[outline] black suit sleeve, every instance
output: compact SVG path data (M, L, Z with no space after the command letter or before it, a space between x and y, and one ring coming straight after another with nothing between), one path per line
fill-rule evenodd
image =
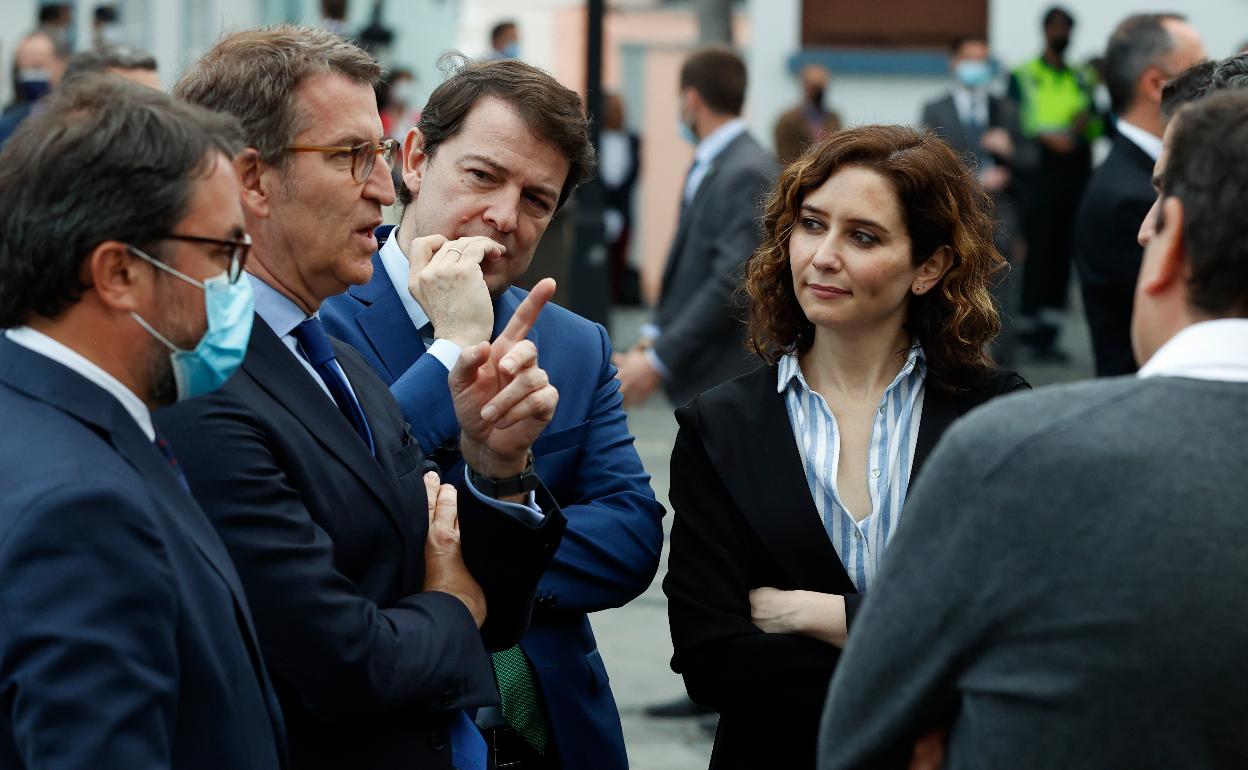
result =
M783 704L785 713L816 715L821 711L828 683L839 656L838 648L802 635L765 633L752 623L747 592L759 586L752 585L746 568L761 546L723 485L702 444L696 403L677 412L680 429L672 455L670 499L674 513L668 573L663 586L669 600L669 617L674 647L673 669L682 674L691 699L728 716L765 720L777 718L777 703Z
M735 293L742 276L742 266L761 242L761 202L769 187L771 180L764 165L740 167L706 183L714 183L715 207L723 226L710 249L710 272L700 290L677 316L663 327L654 349L660 361L672 372L682 372L706 347L719 347L724 339L740 335L741 307Z
M213 521L242 577L269 670L277 681L294 690L305 706L324 720L356 719L398 708L438 711L493 703L497 695L490 662L471 614L459 600L444 593L428 592L406 596L383 608L364 597L352 582L335 568L332 539L311 517L298 490L292 486L260 423L226 393L191 400L161 414L161 428L175 447L197 499ZM466 529L474 529L469 514Z

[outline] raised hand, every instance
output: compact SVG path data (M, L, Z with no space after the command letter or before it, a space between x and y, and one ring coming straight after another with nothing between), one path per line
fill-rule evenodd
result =
M424 475L428 504L429 524L425 547L425 575L423 590L447 593L463 602L472 615L479 629L484 623L487 609L485 597L480 586L468 570L462 556L462 546L457 511L457 491L453 485L440 485L438 475L431 471Z
M537 363L537 348L526 337L555 290L555 282L548 278L539 282L517 309L506 327L493 342L484 342L464 349L449 376L450 389L461 432L460 448L466 463L482 476L501 478L517 475L525 469L531 446L553 417L559 395Z
M430 318L436 337L446 339L463 348L488 340L493 328L493 307L480 265L486 256L501 256L506 250L505 246L483 236L466 237L451 241L437 234L414 238L408 250L409 268L408 289Z

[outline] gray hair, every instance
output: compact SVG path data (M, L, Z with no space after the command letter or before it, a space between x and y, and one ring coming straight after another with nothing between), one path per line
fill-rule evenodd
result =
M90 72L103 72L114 69L129 70L146 70L155 72L157 68L156 59L150 54L140 49L121 45L110 45L79 52L71 57L63 77L63 82Z
M353 43L324 29L292 25L278 25L226 35L184 75L174 88L174 94L194 104L235 116L241 124L247 146L255 148L264 162L277 164L286 161L287 147L300 130L295 91L306 78L322 74L338 74L354 82L375 87L381 78L381 68L374 58Z
M242 145L234 119L182 102L166 94L112 75L88 72L46 98L46 107L22 123L0 154L0 322L0 329L26 322L31 316L54 318L78 301L86 287L81 280L82 262L102 241L115 240L141 248L160 259L160 239L184 218L197 180L212 172L216 157L231 157Z
M1211 79L1211 91L1234 90L1248 88L1248 53L1241 53L1221 61L1213 73Z
M1168 20L1182 21L1186 17L1173 13L1134 14L1123 20L1111 35L1105 54L1105 78L1114 111L1120 115L1131 107L1134 101L1137 83L1140 77L1148 68L1157 66L1160 59L1175 48L1175 41L1163 23Z

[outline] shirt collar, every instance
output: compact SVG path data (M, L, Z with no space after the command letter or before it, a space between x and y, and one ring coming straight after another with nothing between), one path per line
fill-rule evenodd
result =
M416 329L420 330L429 322L429 318L408 289L408 279L410 271L410 262L401 247L397 227L395 227L379 251L379 256L388 277Z
M1220 319L1193 324L1182 330L1163 345L1139 370L1138 376L1142 378L1166 376L1229 382L1248 382L1248 319Z
M777 393L783 393L792 385L800 391L810 391L801 369L796 353L788 353L777 362ZM886 393L894 388L905 378L917 372L918 377L925 378L926 374L925 353L920 343L916 339L907 353L907 360L892 382L886 389Z
M1155 163L1163 150L1163 139L1125 120L1119 119L1116 130L1147 154Z
M720 154L741 134L746 131L746 123L740 118L734 118L713 131L700 141L695 150L695 160L698 165L709 164Z
M247 276L252 282L255 311L280 339L291 334L295 327L310 317L319 317L319 312L308 316L298 305L256 276L248 272Z
M5 331L6 336L14 342L34 352L42 355L70 369L106 391L117 399L131 416L150 441L155 440L155 433L149 409L137 395L109 373L77 352L45 334L27 326L18 326Z

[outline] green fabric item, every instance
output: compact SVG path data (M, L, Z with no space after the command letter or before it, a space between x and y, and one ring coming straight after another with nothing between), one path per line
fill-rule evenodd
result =
M518 644L510 648L492 654L496 678L500 693L500 701L504 719L527 743L540 753L545 753L549 738L549 730L539 694L536 678L530 663Z
M1047 64L1041 56L1013 70L1021 92L1020 114L1023 132L1030 137L1044 132L1069 130L1078 116L1092 109L1091 90L1082 73L1074 68L1055 69ZM1088 131L1085 138L1094 138L1097 132Z

